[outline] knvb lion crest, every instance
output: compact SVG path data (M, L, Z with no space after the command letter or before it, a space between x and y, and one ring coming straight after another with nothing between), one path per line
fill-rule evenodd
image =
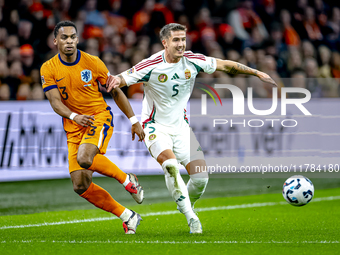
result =
M89 70L84 70L82 71L81 72L81 77L82 81L86 82L87 83L92 80L92 72Z

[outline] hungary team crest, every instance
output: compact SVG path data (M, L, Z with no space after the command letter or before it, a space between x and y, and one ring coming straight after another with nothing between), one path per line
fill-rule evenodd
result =
M153 140L157 137L156 136L155 134L151 134L149 137L149 140Z
M191 77L191 73L189 69L186 69L185 72L185 77L186 79L190 79Z
M82 71L81 72L81 77L82 81L86 82L86 83L92 80L92 72L89 70L84 70Z
M168 78L166 74L161 74L158 76L158 80L161 82L166 82Z

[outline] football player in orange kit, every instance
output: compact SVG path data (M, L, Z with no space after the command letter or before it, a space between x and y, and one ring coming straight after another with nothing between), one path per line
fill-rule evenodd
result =
M134 174L126 174L122 171L104 155L113 131L113 116L110 110L98 88L98 84L106 84L109 72L105 65L98 57L90 55L77 49L78 39L76 25L69 21L62 21L57 24L54 30L54 43L60 53L44 63L41 68L41 77L43 89L54 111L63 117L63 123L67 136L69 169L75 192L97 207L114 214L122 220L124 229L126 234L135 234L136 229L140 222L141 218L139 214L124 207L114 200L107 191L92 182L92 175L94 171L118 180L139 204L143 202L143 190ZM122 91L118 87L111 94L117 105L130 120L132 125L132 141L136 133L139 138L139 142L143 140L145 135L141 126L134 114L130 104Z

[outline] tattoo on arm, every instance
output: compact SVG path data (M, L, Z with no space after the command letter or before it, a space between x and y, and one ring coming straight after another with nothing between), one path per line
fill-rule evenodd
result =
M228 73L233 75L237 73L238 72L235 68L234 65L228 72Z
M118 76L121 80L119 88L120 87L122 87L127 85L127 84L124 78L121 74L117 75L117 78Z
M122 75L120 74L119 73L117 77L121 78L120 79L120 84L118 85L123 86L122 83L123 85L123 81L125 81ZM125 83L124 85L126 85Z
M118 95L117 89L112 89L110 93L113 99L116 101L116 99Z
M237 66L231 66L233 67L229 70L228 70L226 65L225 69L229 71L225 71L230 74L234 75L238 73L249 74L254 74L254 69L251 68L242 64L238 63L237 62ZM256 73L255 74L256 76Z
M253 74L253 69L249 67L242 64L237 63L237 67L242 73L249 74Z

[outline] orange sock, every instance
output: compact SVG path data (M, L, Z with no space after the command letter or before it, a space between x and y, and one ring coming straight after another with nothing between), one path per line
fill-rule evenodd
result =
M118 217L122 214L125 209L126 208L114 200L108 192L104 189L97 185L92 182L87 190L82 194L80 196L84 198L88 201L93 204L97 207L106 211L114 214Z
M106 176L114 178L120 182L121 184L125 182L127 175L106 157L104 155L98 154L94 157L91 167L90 166L89 170L95 171Z

